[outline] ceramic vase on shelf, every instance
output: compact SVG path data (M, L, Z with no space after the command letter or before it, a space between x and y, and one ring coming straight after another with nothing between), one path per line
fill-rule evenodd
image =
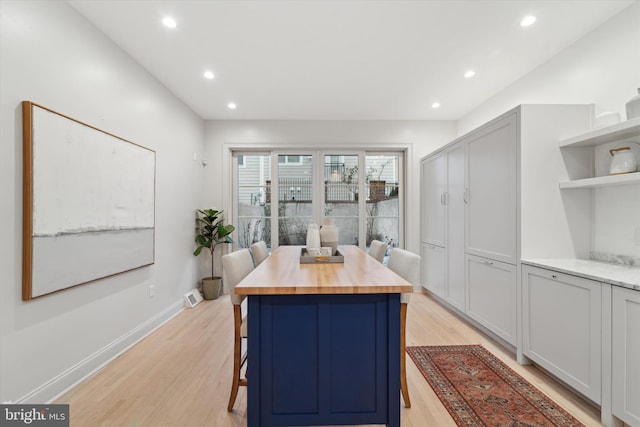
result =
M322 247L331 247L332 255L336 254L338 245L339 237L339 233L338 229L334 224L334 219L331 217L324 217L322 221L322 225L320 229L320 239Z
M319 249L321 246L319 228L317 224L312 220L307 231L307 235L306 246L307 250L312 249Z
M609 150L612 157L610 168L610 174L613 175L629 173L635 172L637 169L637 162L633 153L630 149L630 147L622 147L618 148Z
M627 120L634 119L632 118L640 117L640 88L638 88L638 94L626 103L626 110Z

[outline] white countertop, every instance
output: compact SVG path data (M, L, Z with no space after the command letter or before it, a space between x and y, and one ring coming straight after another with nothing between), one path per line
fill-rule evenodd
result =
M539 267L552 269L556 271L602 282L635 290L640 291L640 267L627 265L610 263L592 260L576 259L523 259L521 263Z

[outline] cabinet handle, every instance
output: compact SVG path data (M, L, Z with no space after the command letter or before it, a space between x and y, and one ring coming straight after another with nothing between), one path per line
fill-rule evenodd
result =
M468 202L468 190L466 187L463 194L463 200L466 205Z
M490 265L494 265L494 262L490 261L484 261L485 264Z
M441 193L441 197L440 199L441 205L445 205L445 193L443 193L445 192Z
M553 279L557 279L557 274L556 276L555 274L551 276Z

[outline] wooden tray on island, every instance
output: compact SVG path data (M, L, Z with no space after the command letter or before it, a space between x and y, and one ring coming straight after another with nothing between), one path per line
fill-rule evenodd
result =
M335 255L329 256L324 255L317 256L313 256L308 253L306 248L301 248L300 262L301 264L314 263L344 263L344 257L342 253L338 250Z

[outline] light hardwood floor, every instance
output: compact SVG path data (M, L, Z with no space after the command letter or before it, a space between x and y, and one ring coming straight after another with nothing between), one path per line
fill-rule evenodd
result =
M55 403L69 403L71 427L184 426L193 427L216 426L246 426L246 388L241 386L233 413L226 410L232 377L232 307L227 294L214 301L205 301L193 309L184 311L94 375L59 398ZM533 366L519 366L512 354L473 327L458 318L426 294L414 294L408 308L407 333L407 345L436 345L481 344L587 426L599 426L599 412L567 389ZM410 409L401 407L402 427L455 426L454 422L409 357L407 363L407 375L412 404Z

